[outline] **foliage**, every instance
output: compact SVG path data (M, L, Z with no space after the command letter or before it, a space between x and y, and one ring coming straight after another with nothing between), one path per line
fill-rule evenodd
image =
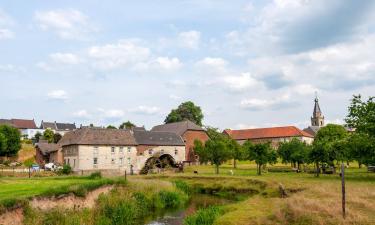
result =
M67 175L69 175L72 171L72 169L70 165L69 164L65 164L61 170L61 173Z
M118 129L116 127L112 125L109 125L105 128L108 129Z
M199 209L196 213L187 217L184 221L184 225L210 225L214 224L215 220L222 214L223 214L223 210L220 208L216 206L209 206L211 207Z
M89 178L92 179L98 179L102 178L102 175L100 171L96 172L94 172L89 175Z
M53 139L53 143L57 143L61 140L62 136L60 133L54 133Z
M233 164L234 168L237 168L237 160L241 160L245 158L245 155L244 150L240 144L235 140L231 139L229 139L228 142L228 148L230 149L233 160Z
M347 144L347 148L348 154L350 158L356 160L359 164L359 165L363 164L370 165L375 165L375 144L374 146L375 141L374 138L369 136L369 135L362 133L352 133L348 138L346 144Z
M40 134L39 130L34 136L33 140L34 140L35 143L38 143L41 137L43 136L41 132Z
M320 164L325 163L333 167L334 167L334 160L343 160L347 156L346 149L343 143L348 134L344 127L340 125L330 124L326 126L321 128L318 132L313 143L313 147L309 155L309 161L315 163L316 167L316 173L319 177L320 169Z
M16 155L21 148L21 140L20 142L21 137L20 133L18 129L7 125L0 125L0 134L2 134L0 138L0 139L2 143L2 147L0 149L0 156L7 156L7 157Z
M129 120L127 121L122 123L119 127L119 129L131 129L136 126L136 125L131 122Z
M365 133L369 135L370 136L375 137L375 97L369 97L369 98L366 102L362 100L361 95L354 95L351 104L348 109L348 114L345 120L348 126L356 129L356 132Z
M227 143L226 139L223 139L220 138L216 139L211 139L207 140L203 149L196 152L201 159L202 156L202 161L208 161L212 163L212 164L216 166L216 174L220 173L219 172L219 167L222 163L231 158L231 152L227 145Z
M278 148L278 155L282 160L283 163L289 163L298 164L299 169L299 165L304 163L308 161L309 146L304 142L303 142L296 138L293 138L292 140L288 142L281 142Z
M246 158L251 161L255 161L257 165L257 175L261 175L262 166L267 164L268 163L273 164L277 162L277 155L276 151L272 148L270 143L260 143L254 144L250 141L246 141L243 145L244 149L246 153Z
M54 132L50 129L49 128L45 130L43 134L43 139L48 141L48 143L53 143L54 141Z
M188 101L179 105L177 109L172 109L172 110L167 116L164 122L167 123L179 122L182 121L189 120L196 124L200 126L202 126L203 115L202 111L200 107L195 105L192 101Z
M26 160L25 160L23 164L28 168L32 166L35 162L35 158L33 157L30 158Z

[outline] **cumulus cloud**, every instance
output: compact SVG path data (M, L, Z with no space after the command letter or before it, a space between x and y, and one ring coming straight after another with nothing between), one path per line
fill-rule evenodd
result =
M77 55L70 53L53 53L54 54L50 54L49 58L50 57L54 62L66 64L78 64L82 61L81 60Z
M9 29L11 28L8 28L14 24L13 19L9 16L0 8L0 40L10 39L14 37L14 32Z
M139 106L135 108L129 110L130 112L135 113L149 115L154 115L159 113L160 112L160 108L155 106L146 106L142 105L140 106Z
M198 49L200 44L201 34L199 31L192 30L190 31L180 32L178 35L178 41L180 46L185 48L192 49Z
M62 90L55 90L51 91L47 93L47 97L52 100L66 100L68 99L68 95L66 91Z
M252 87L258 87L262 84L259 82L248 73L242 73L241 75L225 76L222 79L221 77L221 82L227 87L231 90L237 91L241 91Z
M98 108L98 110L100 113L101 117L102 117L107 120L113 120L122 118L124 115L125 114L123 110L119 109L108 109Z
M35 12L34 17L35 22L38 24L39 28L45 31L49 30L57 34L60 38L65 39L85 39L91 33L97 30L89 21L89 17L84 14L78 10L72 9L65 10L61 9L56 10L44 11L39 11Z
M298 103L292 99L290 95L287 94L273 99L268 99L250 98L241 100L240 105L241 108L248 110L260 111L267 110L277 110L294 106L298 105Z
M73 113L73 116L76 118L84 119L88 119L92 117L92 116L87 110L83 109L81 110L79 110Z
M107 44L98 46L94 46L88 49L88 57L94 60L93 66L97 68L106 70L109 69L113 69L130 66L134 66L138 63L143 63L149 60L151 53L150 49L141 45L141 43L137 40L124 39L112 44Z
M11 31L7 29L1 29L0 27L0 40L3 39L10 39L14 37L14 33Z

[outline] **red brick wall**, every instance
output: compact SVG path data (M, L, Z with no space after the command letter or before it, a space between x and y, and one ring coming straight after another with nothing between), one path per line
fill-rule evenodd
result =
M201 141L203 143L205 143L209 138L206 132L204 131L186 131L182 136L185 142L186 146L186 161L190 161L195 162L195 157L193 151L194 145L194 141L197 139Z

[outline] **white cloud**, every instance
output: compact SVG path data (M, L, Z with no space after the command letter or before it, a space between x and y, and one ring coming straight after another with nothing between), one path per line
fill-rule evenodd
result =
M47 97L52 100L67 100L68 98L67 92L63 90L55 90L48 92Z
M175 70L179 69L182 65L182 64L178 58L174 57L174 58L163 57L159 57L155 59L155 63L161 68L167 70Z
M191 30L192 31L180 32L178 35L178 40L181 47L192 49L198 49L200 44L201 33L199 31Z
M144 63L149 59L151 52L149 48L141 46L138 40L125 39L117 42L117 43L91 47L88 51L88 56L94 60L94 67L105 70L118 68L137 65L135 64L140 63Z
M54 54L50 54L49 58L50 57L53 61L57 63L68 64L78 64L82 61L81 60L77 55L70 53L52 53Z
M170 97L169 98L173 100L180 100L181 98L181 97L177 95L172 94L168 96Z
M91 118L92 115L86 110L84 109L80 110L79 110L73 113L73 116L76 118L87 119Z
M240 103L240 107L244 109L257 111L258 110L277 110L283 108L289 107L294 105L297 104L288 94L286 94L279 97L277 97L273 99L265 99L253 98L243 99Z
M119 109L108 109L98 108L99 113L100 111L101 117L105 117L103 118L111 120L114 119L119 119L123 117L124 115L124 111Z
M259 82L248 73L242 73L241 75L233 76L224 76L221 80L224 84L224 85L228 87L232 90L237 91L241 91L251 87L257 87L261 86L261 83Z
M89 33L96 31L96 28L90 24L89 19L86 15L81 12L77 10L72 9L66 10L58 9L60 10L41 11L37 11L34 15L34 19L38 24L41 29L46 31L50 30L56 33L60 38L65 39L85 39Z
M160 112L160 108L159 108L155 106L145 106L141 105L143 106L138 106L137 108L131 109L128 111L135 113L150 115L158 114Z
M25 69L22 67L17 66L12 64L7 64L1 65L0 63L0 72L13 72L11 73L25 72Z
M249 124L240 123L236 125L235 128L236 129L251 129L258 128L258 126L251 125Z
M7 29L0 29L0 40L3 39L10 39L14 37L14 33L11 31Z

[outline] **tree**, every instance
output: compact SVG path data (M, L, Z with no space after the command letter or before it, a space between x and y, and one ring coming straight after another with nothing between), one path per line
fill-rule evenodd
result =
M4 145L2 151L0 151L0 156L5 156L7 157L16 155L21 148L21 137L20 133L18 129L7 125L1 125L0 128L0 134L2 134L2 141Z
M0 156L2 152L6 151L7 147L7 140L4 134L0 133Z
M193 102L189 101L183 103L179 105L177 109L172 109L172 110L167 116L164 122L167 123L179 122L182 121L189 120L200 126L202 126L203 115L202 111L200 107L195 105Z
M35 143L38 143L40 139L43 135L38 131L34 136L34 139Z
M233 167L236 168L237 168L237 160L241 160L244 159L244 152L242 147L236 140L230 139L228 141L228 147L231 152L233 160Z
M255 161L257 165L257 175L261 175L262 166L267 164L268 163L273 164L277 162L277 155L276 151L272 148L270 143L262 143L254 144L250 141L246 141L243 145L245 151L247 155L247 159L251 161Z
M216 174L219 174L219 167L222 163L231 158L231 153L227 146L227 142L226 141L222 139L218 139L214 140L210 139L211 140L206 141L204 149L208 161L210 161L214 166L215 164L216 171L215 169Z
M309 149L306 143L301 141L296 138L294 138L290 141L281 143L278 149L278 154L280 158L281 158L283 163L291 163L294 168L295 168L297 163L297 165L298 169L300 169L300 165L306 162L307 161L308 151Z
M361 168L361 164L370 165L375 165L375 144L374 146L375 141L374 138L373 138L366 134L362 133L353 133L348 137L347 142L347 146L348 152L350 159L353 159L357 161L359 165Z
M347 116L345 120L348 126L356 129L356 132L365 133L373 137L375 137L375 97L369 97L369 98L366 102L362 100L361 95L354 95L350 106L349 107L348 111L349 111Z
M123 122L119 127L119 129L131 129L137 125L134 124L128 120L127 122Z
M106 129L118 129L116 127L112 125L108 125Z
M338 150L336 142L345 140L348 134L344 127L340 125L328 124L328 125L320 129L317 134L313 143L313 147L309 155L310 161L315 163L316 167L316 175L319 176L320 172L320 164L324 165L327 164L333 167L335 173L335 168L334 161L339 160L342 155Z
M62 136L60 133L54 133L53 139L54 141L52 142L57 143L61 140Z
M48 143L53 143L54 141L54 132L50 129L46 129L43 134L43 139L48 141Z
M206 153L204 144L200 140L196 139L195 141L194 139L194 149L195 155L196 153L199 157L199 162L202 163L207 163L209 161L208 158L207 154Z

